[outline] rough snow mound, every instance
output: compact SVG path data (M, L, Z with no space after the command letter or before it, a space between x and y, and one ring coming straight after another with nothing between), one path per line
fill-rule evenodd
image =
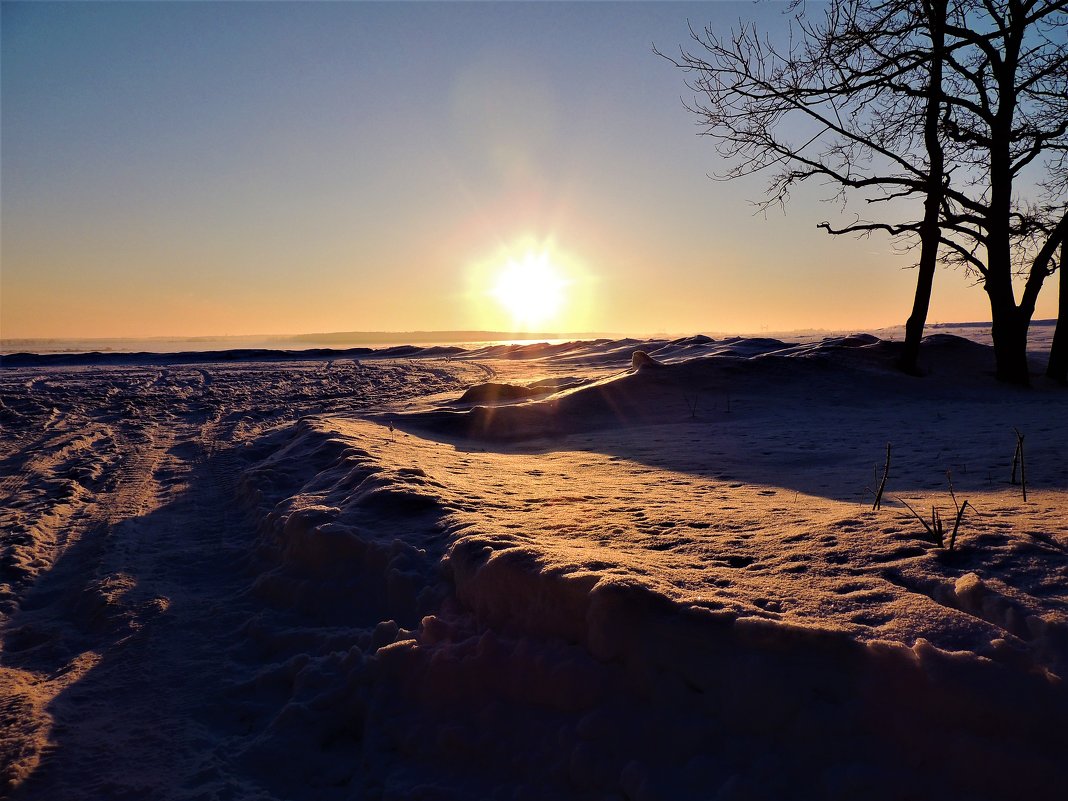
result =
M296 608L309 615L351 623L392 619L413 627L436 601L434 565L426 549L440 557L444 544L435 538L435 522L442 513L439 483L418 467L402 466L390 470L359 444L337 436L312 420L298 424L289 442L243 476L242 489L246 499L260 510L262 538L258 552L263 565L252 591L277 606Z
M348 742L348 786L403 797L719 798L1054 798L1068 776L1062 760L1068 700L1061 677L1068 667L1068 625L1064 599L1032 571L1062 572L1068 563L1063 540L1039 541L1001 525L1017 513L1002 494L981 502L991 526L950 557L922 540L899 512L860 512L855 503L777 500L778 488L735 481L711 432L686 423L635 429L635 440L652 448L621 457L616 432L560 441L554 451L503 449L499 452L388 433L373 423L326 419L305 424L289 443L247 475L247 490L267 511L263 525L265 572L254 587L270 605L299 616L301 632L257 625L253 636L276 664L249 682L249 698L273 691L284 707L244 756L262 774L275 776L274 792L292 795L340 771L327 750L284 772L270 767L292 742ZM371 493L389 486L429 498L426 506L402 504L381 517L367 505ZM710 467L675 471L656 465L657 441L672 452L715 454ZM840 409L815 423L825 435L845 423ZM1045 526L1056 517L1057 495L1041 495L1046 512ZM254 487L266 485L281 496L272 506ZM759 441L773 449L774 430Z
M631 368L634 370L663 367L663 363L656 360L646 352L641 350L637 350L633 352L631 359Z
M399 419L401 425L448 435L510 441L557 436L600 428L673 422L702 413L753 414L758 404L736 402L746 396L774 397L779 403L812 407L825 401L860 406L869 403L873 394L903 398L925 393L951 397L959 392L962 381L978 384L986 380L982 372L966 374L987 361L991 348L950 335L934 335L924 353L932 374L925 384L904 379L895 366L901 347L869 335L830 338L815 344L790 345L771 339L676 341L652 350L629 351L630 370L597 381L573 384L542 400L497 409L502 400L535 399L542 393L532 388L490 384L468 390L456 405L474 406L466 411L451 409L418 412ZM615 348L600 355L620 358ZM655 364L659 370L641 369Z
M587 383L586 379L571 377L548 378L522 385L518 385L495 382L490 382L473 386L464 391L460 398L453 402L456 406L489 405L509 403L542 397Z

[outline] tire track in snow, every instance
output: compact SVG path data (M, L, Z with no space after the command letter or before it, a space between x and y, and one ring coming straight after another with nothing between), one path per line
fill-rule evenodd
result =
M174 751L174 743L196 737L195 722L183 720L175 698L157 698L160 686L192 688L203 683L178 674L189 665L188 653L224 648L221 639L205 639L206 621L218 610L204 611L204 595L188 586L192 577L220 576L220 549L198 541L219 533L215 523L234 519L223 483L193 477L194 471L206 472L213 459L207 454L219 448L219 431L194 422L172 436L150 426L123 432L129 455L114 471L93 513L78 523L78 533L62 558L29 589L19 612L3 633L5 685L21 686L20 754L0 752L22 766L7 780L10 785L33 775L15 797L99 798L136 790L138 773L153 764L157 770L177 769L175 760L160 757ZM237 461L228 461L210 472L233 487ZM99 764L117 752L123 754L119 773L98 770ZM168 620L176 597L185 614ZM214 597L207 606L223 607L222 597ZM172 631L164 637L152 636L158 627ZM27 742L37 749L27 754ZM172 481L159 480L165 472Z

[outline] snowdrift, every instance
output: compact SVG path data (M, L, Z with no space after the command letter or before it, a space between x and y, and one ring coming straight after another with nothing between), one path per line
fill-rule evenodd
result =
M241 493L262 522L250 591L268 610L245 629L266 667L240 689L263 718L261 732L240 757L271 794L281 797L743 799L1059 798L1067 782L1068 571L1066 405L1063 395L982 385L969 372L991 361L985 347L941 335L927 342L933 377L919 382L891 372L896 347L864 335L804 346L771 340L686 340L640 347L662 367L630 369L634 342L488 347L477 358L546 360L569 377L557 383L488 382L435 409L375 419L312 417L258 447L268 454L244 474ZM952 511L950 492L979 508L952 554L928 541L894 496ZM1026 506L1004 478L1013 424L1039 435L1028 455L1033 486ZM886 505L876 512L864 487L889 438L895 443ZM570 381L578 364L618 366L619 374Z

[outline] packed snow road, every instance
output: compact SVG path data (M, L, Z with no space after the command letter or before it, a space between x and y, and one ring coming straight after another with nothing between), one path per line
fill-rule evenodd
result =
M254 440L307 414L389 409L413 397L461 388L485 373L472 363L357 362L346 360L309 363L0 370L0 532L0 620L3 645L0 654L0 786L25 798L148 798L179 789L210 773L218 727L240 725L224 689L247 677L250 667L229 655L243 625L256 610L241 596L248 584L248 559L256 528L238 506L234 490Z

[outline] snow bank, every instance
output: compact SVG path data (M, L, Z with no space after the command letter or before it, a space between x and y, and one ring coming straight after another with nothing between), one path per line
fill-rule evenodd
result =
M733 354L684 360L562 388L546 397L481 389L466 402L488 401L469 410L441 409L395 418L401 432L374 422L329 417L306 421L245 477L245 494L263 511L261 561L253 591L289 623L260 621L248 631L271 666L250 683L250 696L270 689L281 709L245 756L280 795L342 783L350 796L396 798L852 799L1057 797L1066 784L1068 617L1064 398L994 387L943 413L956 385L952 365L920 385L890 372L894 351L873 338L855 337L811 346L733 343ZM898 441L889 489L918 506L949 503L943 467L951 459L955 491L981 510L952 555L930 544L890 494L876 513L864 488L888 432ZM1034 486L1027 506L990 471L1004 467L1004 416L1045 436L1031 454ZM319 744L298 769L277 767L293 741ZM931 345L953 361L970 347L948 339Z
M442 486L417 467L386 468L367 451L338 436L326 435L310 421L303 421L277 452L244 474L242 486L246 499L260 508L263 519L259 555L267 566L253 584L253 593L277 606L290 607L317 619L370 624L392 619L412 627L439 603L441 591L434 576L442 546L434 524L442 512L435 490ZM268 499L282 499L280 507L272 508Z

